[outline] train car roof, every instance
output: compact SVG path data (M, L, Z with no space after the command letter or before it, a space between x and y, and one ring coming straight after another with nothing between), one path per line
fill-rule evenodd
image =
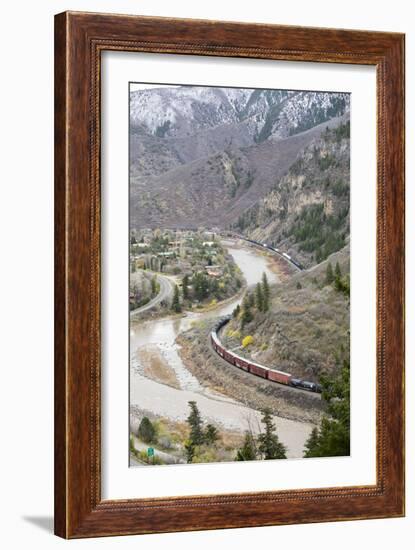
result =
M222 345L217 335L216 331L211 331L211 335L214 340L219 344Z
M264 370L275 372L282 375L287 376L291 376L289 373L258 364L247 358L240 356L237 354L224 348L223 348L227 353L240 360L245 362L249 362L250 364L259 368L266 369ZM217 343L223 347L223 345L219 339L217 335L216 331L212 331L211 334L214 339Z
M270 368L268 369L279 374L281 374L287 376L291 376L291 374L284 371L281 371L277 369Z
M249 363L254 366L259 367L257 368L262 368L266 370L271 370L270 368L263 365L258 364L249 359L238 355L233 352L231 352L227 351L236 358Z

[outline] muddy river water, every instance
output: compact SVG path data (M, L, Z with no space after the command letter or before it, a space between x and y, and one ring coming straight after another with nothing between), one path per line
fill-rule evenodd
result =
M175 420L184 421L188 415L188 401L192 400L196 401L202 416L207 420L229 429L243 432L249 428L258 433L260 426L260 413L226 397L213 393L201 386L196 378L187 370L178 353L178 346L175 341L179 334L189 329L193 322L229 314L241 300L240 297L210 311L190 313L180 318L161 319L140 323L139 319L131 320L130 333L130 406ZM249 286L256 284L265 272L270 284L278 281L277 275L270 268L268 258L252 248L235 246L232 242L223 242L241 270ZM312 428L310 424L274 417L280 439L286 445L288 458L301 457L304 444ZM175 375L180 389L163 384L144 376L144 368L140 361L139 355L140 349L156 350Z

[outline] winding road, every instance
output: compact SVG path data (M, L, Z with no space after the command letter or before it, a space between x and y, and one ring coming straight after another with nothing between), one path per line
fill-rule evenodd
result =
M157 281L159 284L159 291L157 295L144 305L131 311L130 312L130 317L134 317L134 316L150 309L154 307L164 300L169 300L173 297L174 287L174 282L167 277L159 274L157 274Z

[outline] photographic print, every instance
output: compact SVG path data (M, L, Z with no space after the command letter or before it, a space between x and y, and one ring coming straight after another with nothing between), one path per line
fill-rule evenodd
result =
M399 517L405 515L404 374L404 197L404 96L405 38L404 34L356 30L71 12L55 16L55 164L54 457L55 533L64 539Z
M129 186L130 208L129 231L130 401L130 467L142 466L342 456L350 455L350 94L324 91L230 88L168 84L129 83Z

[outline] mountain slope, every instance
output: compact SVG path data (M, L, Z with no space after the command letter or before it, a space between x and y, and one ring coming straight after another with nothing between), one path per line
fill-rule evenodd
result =
M335 127L349 116L349 95L318 92L201 87L188 86L166 87L138 90L130 92L130 173L131 225L136 228L163 225L167 227L191 227L206 226L230 227L245 210L254 208L287 172L296 159L311 142L319 137L326 126Z
M141 224L150 227L156 227L162 224L166 227L197 227L201 225L225 227L237 220L241 213L254 205L266 195L274 184L287 172L302 150L326 130L327 124L323 124L303 133L276 141L266 141L262 143L236 149L231 148L191 162L180 164L161 174L144 178L132 177L131 195L131 222L135 228ZM329 124L335 127L342 121L334 118Z
M219 336L229 350L238 347L238 353L246 356L261 364L267 365L292 374L296 377L318 382L322 372L331 373L339 367L338 357L343 353L348 354L349 342L349 296L336 288L335 284L327 282L327 267L330 262L333 268L337 262L342 276L347 278L350 266L350 249L346 246L310 271L304 271L296 274L285 282L271 286L270 305L268 312L259 312L251 308L252 319L244 325L241 320L242 316L234 317ZM248 335L252 336L252 342L246 350L240 347L241 341Z
M336 127L328 127L301 152L286 174L274 185L270 192L251 208L242 212L234 226L236 230L256 240L265 241L273 245L281 247L308 266L321 262L330 254L339 250L347 243L349 232L350 127L347 120Z
M188 86L166 87L139 90L130 92L130 123L132 128L141 127L149 134L159 137L182 137L191 136L207 129L251 119L252 138L259 142L271 137L277 139L298 133L335 117L343 115L349 111L349 94L306 91L273 90Z

